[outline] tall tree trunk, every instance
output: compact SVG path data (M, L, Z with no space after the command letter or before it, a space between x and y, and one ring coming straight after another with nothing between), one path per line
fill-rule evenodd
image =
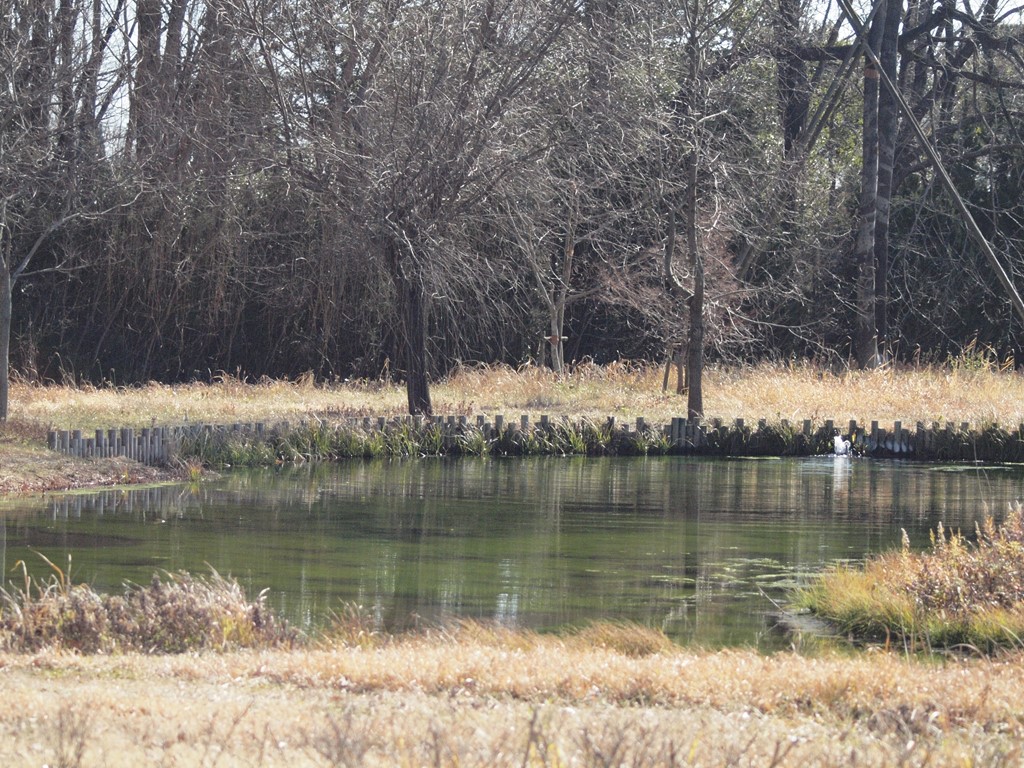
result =
M549 311L550 317L550 335L547 340L550 352L551 368L557 374L562 374L564 370L564 347L562 334L564 326L564 302L560 302L561 306L552 306Z
M401 244L388 242L388 262L398 305L399 332L403 358L402 363L406 380L408 410L411 415L432 415L432 407L429 389L429 376L427 346L427 298L421 282L409 273L407 259L403 257Z
M72 74L75 66L74 57L74 47L75 29L78 13L78 6L69 0L60 0L55 21L57 44L56 89L58 94L57 139L58 150L66 163L74 163L77 158L76 113L75 82Z
M689 303L689 336L687 346L686 378L688 387L687 409L689 418L699 418L703 416L702 381L704 362L704 321L703 314L704 292L704 267L697 236L697 173L698 159L696 146L687 158L687 208L685 224L688 256L693 277L693 285L692 296Z
M878 117L879 75L870 59L866 57L864 71L861 186L857 233L854 250L854 260L857 270L855 326L854 331L854 353L860 368L872 368L878 366L878 340L875 315L876 303L875 235L878 183ZM880 13L873 21L868 36L868 44L877 52L885 20L885 13Z
M417 282L402 279L400 287L400 300L402 304L402 320L405 351L406 386L409 414L432 416L432 406L429 387L426 321L426 297L422 288Z
M666 289L671 301L678 303L687 309L687 315L694 294L685 287L675 274L673 265L677 234L677 218L675 209L670 209L669 213L663 267L663 277ZM676 395L686 394L688 384L686 378L685 368L688 358L686 341L668 341L667 348L668 357L663 385L663 391L667 390L670 371L672 366L676 366L677 374Z
M688 417L695 420L703 417L704 321L703 313L705 281L703 260L699 246L697 229L698 215L698 166L700 161L701 141L699 119L705 112L707 104L707 84L701 81L703 51L701 47L698 28L691 18L687 50L688 66L687 89L689 93L687 108L690 117L689 126L690 149L685 162L685 186L686 206L685 231L689 264L693 279L692 295L689 304L689 331L687 345L686 378L688 388L687 403ZM694 3L693 13L696 18L698 3Z
M162 19L160 0L138 0L136 13L138 48L134 85L130 102L128 140L134 143L134 149L138 158L142 160L149 159L161 142L162 128L160 123L164 116L159 113L159 90L160 50Z
M793 160L799 138L803 132L808 118L810 103L810 94L805 62L794 50L800 40L800 19L801 9L799 0L779 0L779 8L777 28L777 47L779 51L777 62L777 84L780 102L784 157L786 161Z
M556 276L556 282L553 293L554 299L550 306L551 326L550 350L553 371L561 375L564 371L564 338L565 312L569 297L569 288L571 284L573 265L576 253L576 226L578 202L577 195L573 192L565 242L557 270L553 270Z
M895 192L894 169L898 124L898 106L892 93L886 88L881 88L878 99L878 170L874 252L875 256L875 322L880 356L888 357L890 351L888 312L888 278L890 258L890 246L889 242L891 201ZM897 80L897 54L899 31L903 8L902 0L888 0L879 56L883 71L894 84Z
M9 264L9 255L0 253L0 422L7 420L9 407L9 379L10 367L9 363L12 314L12 282ZM0 243L0 249L5 244Z

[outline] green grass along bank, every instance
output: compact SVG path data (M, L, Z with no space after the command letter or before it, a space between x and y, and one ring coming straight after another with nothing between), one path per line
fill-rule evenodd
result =
M836 438L848 441L853 455L940 461L1024 462L1024 424L1009 429L996 424L974 425L949 421L907 426L898 421L884 428L876 421L865 427L854 421L839 426L830 420L759 419L755 426L740 418L730 423L679 418L657 425L639 417L632 424L611 418L601 421L540 416L535 422L527 414L511 421L500 415L489 418L481 415L474 419L464 416L365 418L336 421L316 420L290 424L238 423L226 425L199 424L131 429L101 429L89 436L78 430L49 431L49 448L74 456L126 456L147 464L165 464L177 461L199 461L212 466L258 466L286 462L412 456L639 455L780 456L831 455L836 449Z

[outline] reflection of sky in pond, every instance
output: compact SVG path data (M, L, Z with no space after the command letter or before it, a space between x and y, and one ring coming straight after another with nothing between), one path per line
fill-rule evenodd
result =
M73 556L73 576L104 590L116 590L123 581L146 582L159 570L204 572L209 566L238 578L252 596L267 587L272 608L302 626L315 625L348 602L361 604L381 627L394 629L456 617L472 617L543 629L598 619L628 619L660 627L681 640L713 644L770 644L772 601L827 564L896 546L904 527L916 546L924 546L937 522L969 531L986 507L997 515L1024 493L1024 469L1017 467L942 466L828 457L817 459L704 460L685 458L427 460L349 463L230 473L196 487L180 486L15 499L3 503L0 560L8 579L14 562L25 560L39 577L49 570L30 547L62 566Z

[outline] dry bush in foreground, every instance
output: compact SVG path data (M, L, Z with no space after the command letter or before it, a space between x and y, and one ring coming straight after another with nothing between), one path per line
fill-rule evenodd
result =
M209 577L195 577L186 573L168 573L163 580L156 574L148 586L127 585L123 595L101 595L85 584L72 584L68 574L47 561L56 573L47 580L31 579L22 561L23 587L0 590L0 649L23 652L44 649L72 650L84 653L138 651L149 653L179 653L193 650L268 647L292 643L296 634L267 610L263 593L254 601L249 601L238 583L213 571Z
M515 631L469 625L442 632L393 639L374 648L362 645L163 656L47 653L0 655L6 705L0 713L0 764L223 766L552 766L887 766L1020 765L1023 732L1020 695L1024 674L1020 659L925 662L885 653L807 658L787 653L767 658L751 651L697 653L680 648L637 656L603 647L587 647L578 636L555 637L528 633L517 644Z

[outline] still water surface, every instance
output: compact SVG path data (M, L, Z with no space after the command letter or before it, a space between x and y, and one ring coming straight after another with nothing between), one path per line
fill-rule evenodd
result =
M784 601L788 589L829 564L897 546L904 528L915 546L925 546L937 522L971 531L987 505L997 516L1024 493L1024 468L948 466L840 458L732 460L661 458L477 459L358 462L255 471L233 471L202 485L27 498L0 507L0 562L8 580L17 561L24 559L38 576L48 572L32 548L63 565L72 554L74 578L110 592L126 581L145 583L159 570L205 572L209 566L237 578L253 596L266 587L273 610L303 627L315 627L346 602L358 603L389 631L456 617L474 617L542 630L599 619L633 620L661 628L681 642L772 647L786 641L773 629L774 601Z

